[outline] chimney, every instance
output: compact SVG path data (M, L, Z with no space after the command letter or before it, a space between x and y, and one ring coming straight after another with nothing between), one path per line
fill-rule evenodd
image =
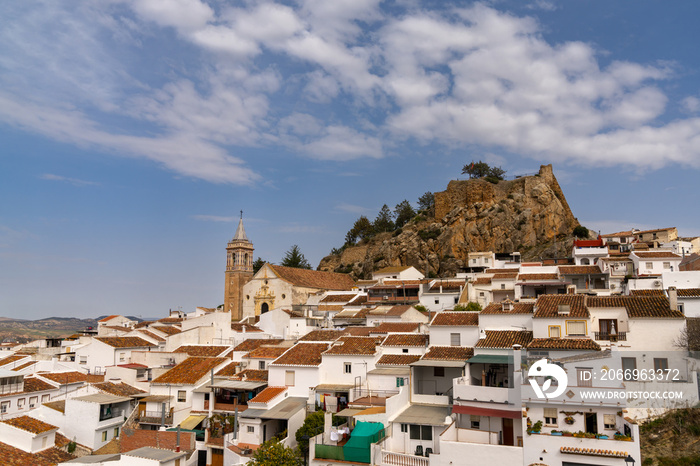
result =
M177 428L176 441L176 452L180 452L180 426L179 424Z
M677 288L672 286L668 288L668 293L670 309L673 310L678 310Z
M571 294L576 294L576 285L571 285L567 286L567 294L573 295Z

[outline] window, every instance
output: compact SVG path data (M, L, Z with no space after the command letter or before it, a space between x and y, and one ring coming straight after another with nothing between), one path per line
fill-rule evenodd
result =
M616 415L614 414L604 414L604 428L606 429L615 430L616 428Z
M26 399L24 398L19 398L17 401L17 405L18 409L23 409L25 404Z
M407 354L409 352L408 348L403 348L402 351L402 353Z
M423 425L424 426L418 425L410 425L410 436L409 434L411 440L432 440L432 427Z
M461 341L460 334L458 333L451 333L450 336L450 342L451 346L461 346Z
M87 364L87 356L80 356L79 364Z
M678 311L684 314L684 305L683 303L679 303L677 304L678 310Z
M439 303L439 298L437 298L434 300L434 304L438 305Z
M548 425L552 425L556 426L558 424L557 417L557 409L555 408L544 408L544 414L545 424Z
M454 299L454 304L458 304L459 303L459 299L460 298L456 297Z
M344 365L344 373L349 374L353 373L352 372L352 364L348 362L345 362Z
M177 401L180 402L186 402L186 391L182 390L178 390L177 397L178 395Z
M103 431L101 435L102 442L106 442L107 440L107 431Z
M582 387L592 387L592 370L589 368L576 368L577 372L577 386Z
M670 269L671 267L671 266L670 262L663 262L663 268L666 269Z
M10 401L2 401L4 402L0 403L0 413L4 413L3 414L7 413L10 407Z
M120 362L124 362L125 360L125 353L121 353L120 352L119 357Z
M655 371L662 370L667 370L668 368L668 359L666 358L654 358L654 369Z
M560 338L561 336L561 330L560 326L549 326L548 329L549 334L548 332L550 338Z
M400 426L400 430L403 434L404 433L408 432L408 424L402 423Z
M405 382L405 379L402 377L397 377L396 380L396 387L404 386Z
M119 436L119 427L115 427L113 432L113 436L114 438L118 438Z
M479 296L482 297L486 296L485 295L485 293L484 292L480 292Z
M470 425L472 429L479 429L480 427L480 416L474 415L470 415Z
M586 336L586 321L566 321L567 331L568 336Z
M250 433L254 433L254 426L247 426L247 432Z
M646 269L653 269L653 263L651 262L646 262Z
M285 371L285 385L288 386L294 386L295 384L295 371Z
M29 398L29 408L34 408L38 402L38 398L37 396L33 396Z
M631 380L635 380L638 378L634 372L636 369L636 357L623 357L621 358L624 380L628 381Z
M445 373L444 371L444 367L434 367L434 377L444 377Z
M50 398L50 396L49 394L45 394L41 396L41 401L42 403L49 402Z
M265 361L259 361L259 370L265 370Z

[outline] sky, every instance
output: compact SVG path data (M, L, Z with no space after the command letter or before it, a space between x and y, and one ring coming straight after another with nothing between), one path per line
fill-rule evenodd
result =
M295 243L314 266L342 241L360 214L373 219L383 204L393 207L406 198L415 205L422 193L441 191L474 159L503 167L509 176L537 173L540 164L551 164L575 216L587 227L607 233L636 228L677 227L681 236L700 236L699 195L700 166L699 1L527 1L301 0L294 1L158 0L24 0L0 5L0 316L35 319L51 316L94 317L109 314L160 316L175 308L215 307L223 302L225 246L234 234L241 210L256 256L277 264Z

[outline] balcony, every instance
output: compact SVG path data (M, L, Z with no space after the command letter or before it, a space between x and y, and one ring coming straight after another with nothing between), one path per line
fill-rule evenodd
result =
M594 334L594 339L597 341L609 341L613 342L618 341L627 341L626 336L626 332L619 332L614 334L603 332L596 331Z
M160 424L162 420L162 415L161 411L140 411L137 419L139 423L150 424ZM166 413L165 418L165 424L172 425L173 421L173 417L172 413Z
M424 457L393 452L382 450L381 463L382 466L429 466L430 462L429 457Z

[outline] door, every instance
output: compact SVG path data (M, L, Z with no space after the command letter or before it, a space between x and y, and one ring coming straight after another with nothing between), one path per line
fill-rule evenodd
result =
M618 324L616 319L599 319L599 340L610 340L610 335L619 333L619 329Z
M262 439L263 443L266 441L267 441L267 436L266 434L267 426L268 425L264 424L263 425Z
M513 427L513 420L509 418L503 418L503 444L509 446L514 446Z
M139 418L145 417L146 407L147 403L145 402L140 402L139 405Z
M597 413L585 413L585 424L587 433L591 433L598 434Z
M212 449L212 459L211 466L223 466L223 458L224 460L223 450L217 449Z

